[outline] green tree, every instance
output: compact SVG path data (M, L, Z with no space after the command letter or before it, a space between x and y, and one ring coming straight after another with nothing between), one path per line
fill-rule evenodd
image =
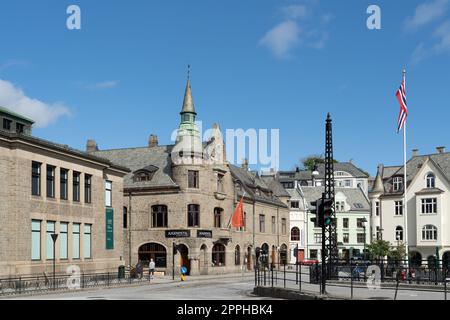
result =
M391 259L398 261L400 261L405 260L406 256L406 248L404 244L403 243L399 243L395 249L391 249L388 255Z
M313 171L315 163L316 164L318 164L325 163L325 159L323 158L319 155L310 155L300 160L302 167L302 169L310 171Z
M391 251L391 245L389 241L379 240L377 240L368 245L367 249L371 256L376 259L383 259L384 257L389 255Z

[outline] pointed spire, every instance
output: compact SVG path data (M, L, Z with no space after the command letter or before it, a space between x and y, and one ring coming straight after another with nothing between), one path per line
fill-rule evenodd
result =
M182 110L181 109L181 114L186 113L191 113L196 114L192 96L190 82L190 65L188 65L188 77L186 86L185 93Z
M382 178L381 176L382 172L382 166L381 164L378 168L377 175L374 182L373 188L371 192L374 193L382 193L384 192L384 188Z

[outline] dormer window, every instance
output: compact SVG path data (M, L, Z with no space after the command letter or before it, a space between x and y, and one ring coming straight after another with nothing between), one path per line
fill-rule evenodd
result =
M396 191L401 191L403 188L403 178L401 177L394 177L393 180L393 189L394 193Z
M143 182L150 181L153 177L154 173L158 170L158 167L150 165L144 168L138 170L133 173L133 181L136 182Z
M426 182L427 188L435 188L435 175L432 173L428 173L430 174L427 174L426 178Z

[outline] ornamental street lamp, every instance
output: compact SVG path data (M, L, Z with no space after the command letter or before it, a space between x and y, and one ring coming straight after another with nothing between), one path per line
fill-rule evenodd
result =
M55 253L56 249L56 241L58 237L58 234L55 233L51 234L51 235L53 243L53 290L57 289L56 288L55 274L56 268L56 257Z

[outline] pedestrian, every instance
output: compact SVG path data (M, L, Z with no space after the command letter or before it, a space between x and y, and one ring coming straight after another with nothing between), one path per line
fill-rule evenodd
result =
M153 279L154 274L155 270L155 263L152 258L151 260L150 258L149 269L149 273L150 279Z
M139 279L142 278L142 271L143 273L141 261L138 261L136 265L136 275Z

